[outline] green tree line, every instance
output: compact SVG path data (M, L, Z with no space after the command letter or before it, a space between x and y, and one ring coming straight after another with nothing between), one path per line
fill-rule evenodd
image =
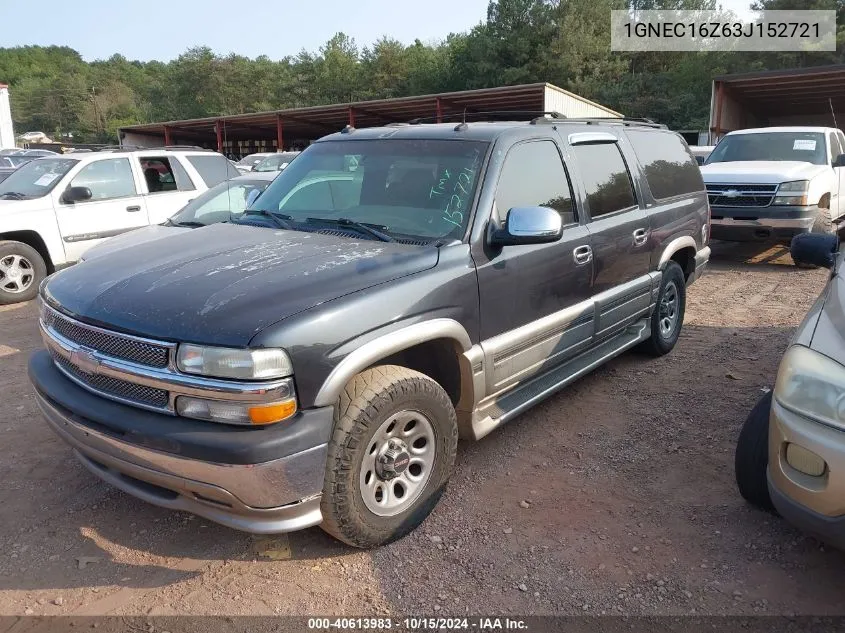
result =
M404 44L388 36L362 48L349 36L339 32L317 50L275 60L262 56L252 59L235 54L220 55L205 47L191 48L172 61L131 61L117 53L106 60L87 62L72 48L55 46L0 47L0 81L10 84L14 122L17 132L38 130L57 137L71 132L77 142L116 142L118 128L134 123L244 113L293 107L547 81L635 117L648 117L678 129L705 129L707 125L712 77L727 73L837 63L845 61L843 26L839 26L835 53L615 53L610 51L610 11L614 9L718 9L717 0L491 0L483 20L468 32L450 34L440 42ZM836 9L838 18L845 18L845 0L757 0L752 9Z

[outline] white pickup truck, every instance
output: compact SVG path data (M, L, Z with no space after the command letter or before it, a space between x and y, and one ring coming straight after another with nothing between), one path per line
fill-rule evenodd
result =
M742 130L729 133L717 145L701 168L711 208L711 238L732 241L776 241L789 243L795 235L808 232L836 232L838 224L845 215L845 136L840 129L821 127L770 127Z
M199 194L211 187L239 173L223 155L199 148L178 149L172 148L109 151L40 158L23 165L0 184L0 305L33 299L40 283L47 274L76 262L86 250L105 239L138 228L163 222Z

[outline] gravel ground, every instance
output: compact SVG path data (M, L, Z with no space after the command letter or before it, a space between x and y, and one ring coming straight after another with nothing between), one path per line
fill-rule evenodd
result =
M843 614L844 558L774 517L747 507L734 488L732 460L735 441L744 417L772 380L790 335L825 282L825 271L794 269L784 249L716 244L710 272L690 288L683 336L671 355L655 360L632 353L620 357L477 444L462 444L451 486L433 515L412 535L379 551L361 552L340 545L316 529L274 538L245 535L191 516L155 508L108 487L87 472L40 419L25 375L27 353L39 346L34 304L0 307L0 507L0 614L163 615L182 613L218 615L298 614L374 615L706 614Z

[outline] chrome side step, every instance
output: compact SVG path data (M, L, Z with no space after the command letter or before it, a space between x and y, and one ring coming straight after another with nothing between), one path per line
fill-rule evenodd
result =
M482 403L473 415L472 425L473 439L480 439L525 411L614 357L646 340L650 337L649 319L645 318L629 326L622 332L571 360L565 364L535 378L512 390L494 397L490 403Z

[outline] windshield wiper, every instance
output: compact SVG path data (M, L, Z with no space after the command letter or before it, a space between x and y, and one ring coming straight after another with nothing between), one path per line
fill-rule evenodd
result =
M277 213L264 209L247 209L243 215L260 215L268 218L279 228L289 230L293 230L293 226L291 225L292 217L282 214Z
M8 192L0 194L0 198L6 198L8 197L17 200L22 200L29 197L22 193L11 191L13 192Z
M197 228L207 226L205 223L196 221L176 221L170 219L164 224L170 226L190 228Z
M370 225L352 220L347 218L308 218L307 222L324 222L332 224L336 224L340 226L352 228L384 242L396 242L394 238L374 228ZM378 227L383 230L388 230L388 227L380 226Z

